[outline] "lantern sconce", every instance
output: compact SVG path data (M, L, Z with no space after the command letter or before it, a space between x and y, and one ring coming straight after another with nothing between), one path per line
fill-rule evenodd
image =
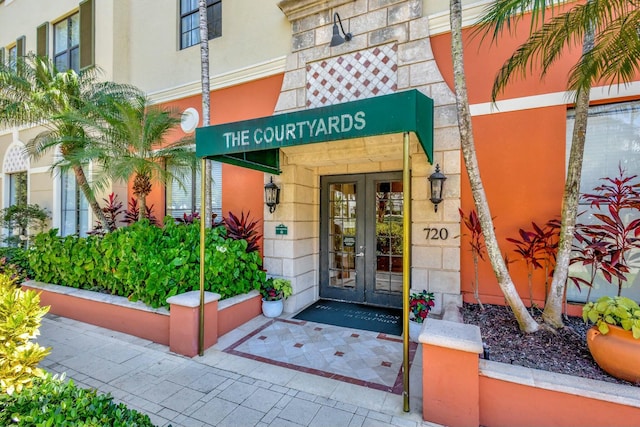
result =
M447 178L444 174L440 172L439 164L436 164L435 172L430 175L428 179L430 183L430 187L431 195L430 199L434 206L435 212L437 212L438 204L442 202L443 198L443 194L444 182Z
M280 188L273 182L273 178L271 176L270 182L264 186L265 196L265 203L268 208L270 213L273 213L276 209L277 206L280 202Z

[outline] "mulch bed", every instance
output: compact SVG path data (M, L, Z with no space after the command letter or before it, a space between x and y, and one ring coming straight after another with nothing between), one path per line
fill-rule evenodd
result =
M565 322L565 327L555 333L545 330L530 334L525 334L520 331L514 316L508 307L484 304L485 310L481 310L479 304L464 304L461 310L465 323L480 326L483 342L486 347L489 360L565 374L615 383L636 386L640 385L617 379L609 375L600 368L593 359L586 344L586 333L590 326L584 323L581 318L569 317ZM540 311L534 309L536 320L540 321Z

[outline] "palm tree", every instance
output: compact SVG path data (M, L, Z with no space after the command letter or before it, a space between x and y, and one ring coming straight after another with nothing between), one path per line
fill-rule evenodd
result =
M167 144L166 139L180 123L180 116L169 109L150 105L146 96L139 94L126 99L111 99L89 105L84 109L67 116L68 120L82 128L88 130L94 141L89 150L101 165L101 170L96 178L97 184L111 180L127 182L133 176L133 193L137 198L139 210L139 221L146 216L146 199L152 188L152 182L164 184L171 178L180 181L181 177L173 175L165 166L167 162L177 167L194 167L195 155L192 149L192 138L186 138Z
M509 274L500 250L495 233L491 214L480 174L479 165L477 159L464 70L462 32L462 13L460 0L450 0L450 15L452 38L452 52L456 105L463 157L471 187L474 202L482 228L487 253L499 285L507 302L512 309L521 330L528 333L539 329L539 325L531 316L521 299Z
M210 123L210 98L209 45L207 11L207 0L199 0L199 27L200 41L201 63L202 108L202 126L207 127ZM210 179L203 180L205 187L205 197L202 203L202 217L205 222L205 227L212 227L212 220L211 203L212 199L212 187ZM211 173L212 169L211 160L206 159L204 162L204 176L208 178L211 177Z
M112 100L127 98L133 91L133 87L107 82L99 82L97 68L89 68L78 73L73 70L59 71L51 59L29 55L18 59L16 66L12 67L5 64L0 64L0 124L12 126L33 125L43 125L45 129L26 145L30 156L36 160L48 153L52 153L54 147L59 147L61 156L52 166L52 171L58 168L63 172L73 170L78 186L86 198L96 218L103 224L107 224L104 214L95 198L93 180L89 180L84 171L85 166L94 159L92 150L86 150L91 144L91 137L83 127L69 120L68 114L79 111L89 105L108 98Z
M582 54L569 73L566 89L573 92L576 112L563 199L562 222L556 265L552 282L543 313L544 322L556 328L563 326L562 309L578 206L583 155L586 135L590 89L595 83L612 85L631 82L640 70L640 2L636 0L592 0L576 3L563 12L559 9L567 6L566 1L540 0L496 0L491 4L481 22L480 30L486 33L492 32L494 42L505 29L510 30L528 13L533 14L529 38L508 58L497 75L492 92L494 102L514 76L526 76L534 64L540 66L542 78L554 63L571 48L582 48ZM545 19L547 10L553 13L550 19Z

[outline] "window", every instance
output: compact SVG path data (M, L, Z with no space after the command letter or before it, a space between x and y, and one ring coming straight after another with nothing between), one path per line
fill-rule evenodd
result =
M6 64L14 70L17 70L18 62L19 58L25 57L25 46L26 42L25 40L25 36L20 36L12 46L7 49L7 53ZM0 47L0 62L4 63L5 59L5 54L4 56L5 49Z
M8 174L9 184L9 206L26 206L28 202L27 197L27 171L19 172ZM16 224L9 223L8 228L9 236L15 236L26 235L26 230L21 230L19 226ZM9 241L13 240L9 237Z
M18 48L17 50L17 45L11 46L13 47L8 48L8 64L10 68L14 70L16 69L17 59L18 55L17 54Z
M589 113L580 191L582 193L592 193L594 188L602 183L601 178L619 176L618 166L622 167L626 172L626 176L638 174L640 170L640 101L628 102L590 107ZM628 276L627 287L623 288L622 294L636 300L640 300L640 256L632 265L632 270ZM616 295L617 287L608 283L600 277L596 281L590 295L592 301L603 295ZM571 284L567 291L567 298L572 301L585 302L588 289L583 289L581 293ZM574 112L570 110L567 121L567 153L566 157L568 160L575 115ZM579 212L586 211L577 221L584 223L588 222L595 210L590 209L586 203L579 207ZM587 274L583 266L575 264L570 267L570 275L582 275ZM623 220L627 223L633 219L630 214Z
M199 28L199 15L198 0L180 0L180 48L183 49L200 43ZM208 40L221 36L222 32L221 0L207 0L207 8Z
M54 27L54 62L59 71L65 71L69 69L79 71L80 67L80 16L78 12L53 25Z
M61 174L61 211L60 234L62 236L73 235L86 236L88 229L88 204L84 195L80 190L78 186L72 170Z
M9 205L12 206L16 205L21 206L27 205L27 173L25 170L24 172L20 172L9 174Z
M176 168L168 167L172 174L179 178L183 185L181 186L178 180L174 180L167 186L166 193L166 210L167 214L175 218L183 218L184 214L190 215L195 212L200 213L201 199L200 194L201 182L199 170L192 170L182 173ZM212 162L212 211L216 215L216 221L221 220L222 216L222 165L218 162Z

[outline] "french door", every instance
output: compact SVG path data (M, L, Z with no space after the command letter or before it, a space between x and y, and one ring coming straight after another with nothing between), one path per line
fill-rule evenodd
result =
M403 258L402 250L403 228L403 185L401 172L331 176L321 177L320 297L390 307L402 307L402 286Z

